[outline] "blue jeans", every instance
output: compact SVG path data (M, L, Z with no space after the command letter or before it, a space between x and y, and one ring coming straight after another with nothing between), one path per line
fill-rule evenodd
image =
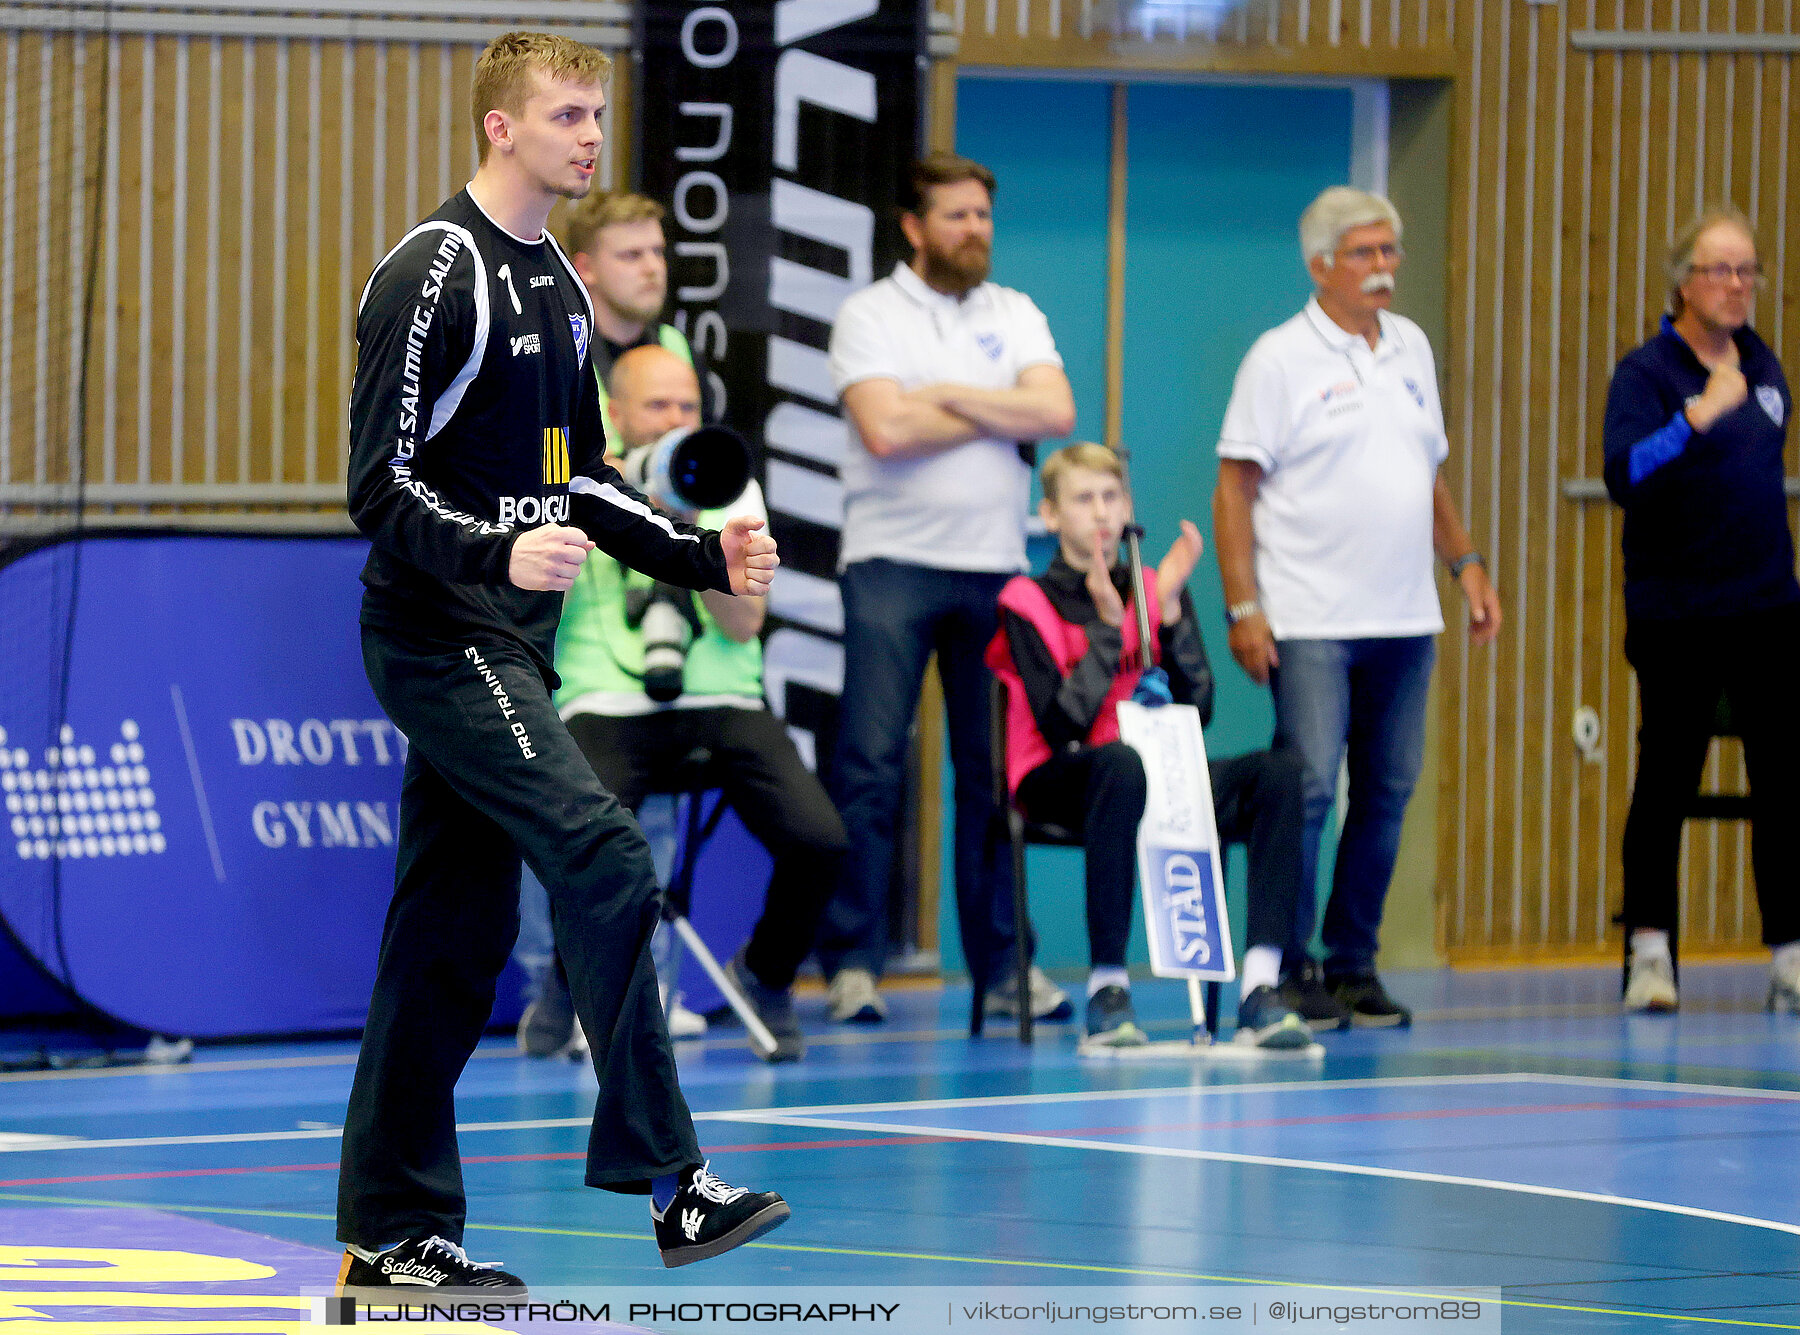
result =
M1343 640L1279 640L1280 666L1270 674L1276 718L1276 744L1297 750L1305 764L1305 860L1300 901L1283 965L1290 969L1300 963L1313 933L1320 836L1334 800L1338 772L1348 750L1348 802L1339 841L1322 935L1330 977L1373 971L1383 908L1396 860L1405 811L1422 765L1428 688L1435 655L1434 635Z
M949 571L875 559L850 564L842 575L845 669L830 787L850 838L850 850L820 931L818 955L828 977L847 966L881 974L888 949L887 921L910 731L928 658L935 649L945 697L955 796L955 885L963 949L972 973L994 981L1006 976L1014 939L1010 855L994 812L989 746L991 676L982 657L997 628L997 598L1008 574Z

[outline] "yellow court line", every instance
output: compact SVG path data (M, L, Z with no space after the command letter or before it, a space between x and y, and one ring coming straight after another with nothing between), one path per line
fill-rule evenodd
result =
M17 1306L106 1306L160 1308L228 1308L243 1309L292 1307L303 1309L310 1307L311 1298L289 1295L193 1293L187 1294L114 1291L82 1292L64 1290L51 1292L30 1292L0 1287L0 1294ZM13 1323L0 1324L0 1330L13 1330ZM52 1281L66 1284L81 1281Z
M760 1242L744 1244L748 1248L782 1252L992 1266L1286 1288L1332 1293L1364 1294L1456 1301L1461 1295L1145 1268L1003 1258ZM229 1207L195 1206L40 1196L0 1192L0 1200L119 1208L165 1210L189 1213L239 1215L335 1222L334 1215ZM1700 1323L1771 1330L1800 1330L1800 1324L1790 1324L1539 1302L1501 1297L1500 1306ZM645 1234L521 1225L471 1223L467 1229L500 1233L561 1236L641 1242L647 1239ZM7 1323L8 1332L18 1327Z

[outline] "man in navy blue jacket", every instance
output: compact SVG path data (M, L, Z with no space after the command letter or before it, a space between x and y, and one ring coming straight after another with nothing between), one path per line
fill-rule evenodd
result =
M1677 238L1668 260L1672 309L1655 336L1622 359L1611 382L1603 431L1608 492L1623 509L1627 659L1637 672L1641 705L1638 769L1623 839L1624 904L1622 918L1631 941L1625 1003L1629 1011L1673 1011L1677 1003L1671 947L1677 916L1680 833L1685 809L1696 791L1723 698L1744 745L1751 787L1754 871L1765 941L1774 952L1768 1009L1800 1014L1800 824L1800 710L1791 679L1800 654L1800 591L1783 487L1783 452L1792 399L1776 355L1748 324L1752 299L1763 280L1751 225L1728 206L1707 211Z

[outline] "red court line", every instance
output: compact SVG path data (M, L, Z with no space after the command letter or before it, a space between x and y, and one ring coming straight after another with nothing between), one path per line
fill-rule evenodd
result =
M1058 1129L1044 1128L1039 1134L1059 1136L1100 1135L1157 1132L1274 1128L1378 1122L1447 1120L1462 1118L1570 1113L1574 1112L1655 1110L1708 1107L1738 1107L1750 1102L1765 1106L1788 1101L1753 1097L1697 1097L1558 1104L1532 1104L1337 1114L1302 1117L1250 1119Z
M326 1163L240 1166L38 1178L0 1181L0 1188L124 1181L337 1170L340 1164L334 1161ZM764 1152L888 1146L894 1145L958 1143L962 1138L942 1136L899 1136L885 1135L871 1138L818 1141L710 1146L707 1153ZM463 1156L464 1164L585 1160L585 1151L534 1154Z

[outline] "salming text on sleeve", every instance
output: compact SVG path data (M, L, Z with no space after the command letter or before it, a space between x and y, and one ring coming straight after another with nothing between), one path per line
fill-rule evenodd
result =
M401 241L378 265L362 297L357 324L359 363L350 406L349 514L373 544L364 572L363 624L454 646L493 635L524 643L548 675L562 595L518 589L507 576L513 544L520 532L546 523L583 528L601 548L661 579L694 587L728 588L718 535L674 524L657 515L603 463L604 437L589 357L594 324L586 292L552 238L524 241L496 225L463 190Z

